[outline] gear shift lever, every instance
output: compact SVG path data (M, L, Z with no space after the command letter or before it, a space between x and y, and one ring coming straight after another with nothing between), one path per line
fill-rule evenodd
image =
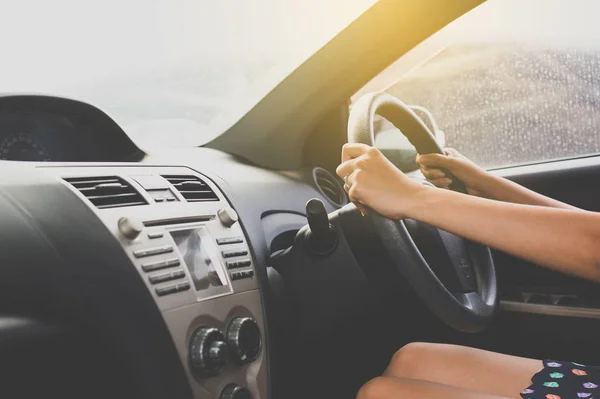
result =
M318 199L310 199L306 205L306 213L310 230L307 235L307 242L310 249L314 252L320 255L325 255L331 252L337 244L338 238L336 233L329 223L329 219L323 203Z

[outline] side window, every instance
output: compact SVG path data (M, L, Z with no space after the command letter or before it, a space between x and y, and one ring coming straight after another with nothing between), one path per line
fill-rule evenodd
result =
M600 3L565 0L490 0L436 34L390 66L351 98L353 102L365 92L386 91L406 103L423 107L431 112L447 146L454 147L483 167L492 168L582 156L600 153L600 26L595 20L600 10Z

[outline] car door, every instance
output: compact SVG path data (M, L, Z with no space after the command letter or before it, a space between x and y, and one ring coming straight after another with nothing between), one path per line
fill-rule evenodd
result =
M600 330L600 284L551 271L497 251L494 256L501 290L500 315L484 343L490 349L537 358L570 359L581 362L598 362L597 335ZM587 210L600 211L600 161L600 157L592 156L575 159L541 163L533 165L499 169L492 172L548 196Z
M586 210L600 211L600 54L600 29L589 7L600 9L596 4L563 0L542 1L490 0L433 36L385 70L355 95L352 100L369 91L382 90L396 96L406 103L425 107L435 117L435 124L444 131L446 143L494 174L505 177L543 194ZM476 335L455 334L449 331L420 331L419 339L459 343L522 356L598 362L595 337L600 329L600 285L552 271L500 252L494 252L501 298L499 315L487 332ZM400 139L397 146L407 146Z

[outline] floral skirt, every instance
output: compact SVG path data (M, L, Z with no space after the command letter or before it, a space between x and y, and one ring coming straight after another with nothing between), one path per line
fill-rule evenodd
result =
M595 398L600 399L600 366L588 366L572 362L568 362L549 360L543 360L544 368L532 377L532 384L526 389L521 392L522 399L577 399L582 398L591 399Z

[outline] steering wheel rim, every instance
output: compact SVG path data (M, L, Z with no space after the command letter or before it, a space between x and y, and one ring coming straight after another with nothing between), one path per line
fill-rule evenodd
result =
M449 326L464 332L478 332L483 330L493 319L497 309L497 284L494 264L489 247L462 238L416 221L408 220L391 220L373 211L370 212L375 228L396 267L413 287L416 293L435 315ZM444 154L428 128L414 112L398 99L386 93L369 93L360 98L352 107L348 124L348 143L360 143L375 146L375 135L373 122L375 115L380 115L396 126L408 139L420 154L435 153ZM437 230L450 262L450 266L456 271L464 292L451 292L436 274L421 252L411 233L420 229ZM450 189L465 193L464 185L453 177L457 184Z

